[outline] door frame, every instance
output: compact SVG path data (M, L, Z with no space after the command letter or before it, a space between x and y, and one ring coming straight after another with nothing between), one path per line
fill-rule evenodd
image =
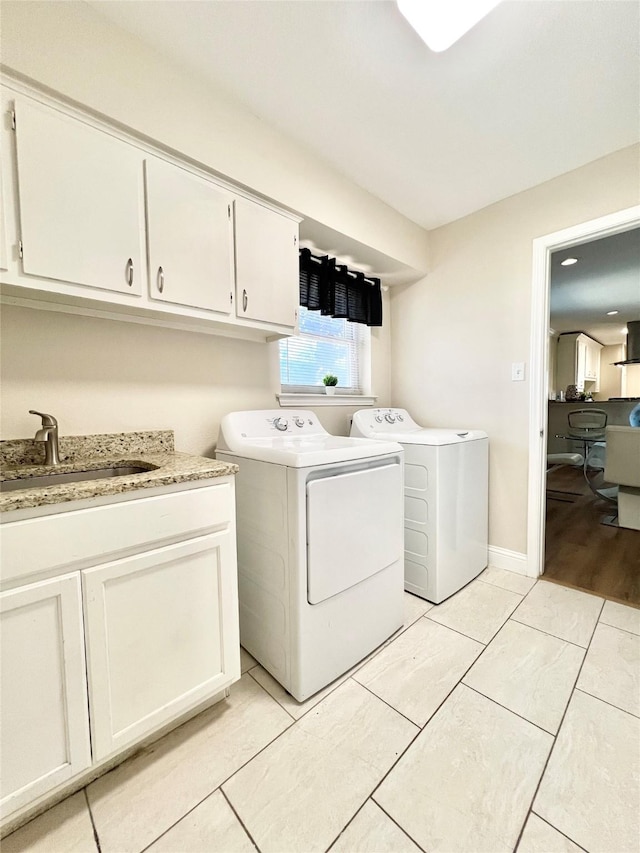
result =
M545 499L547 428L549 383L548 378L548 342L550 319L550 256L555 251L626 231L640 226L640 204L632 207L537 238L533 240L533 260L530 351L530 394L528 503L527 560L527 574L532 577L540 576L544 569L545 520L546 510Z

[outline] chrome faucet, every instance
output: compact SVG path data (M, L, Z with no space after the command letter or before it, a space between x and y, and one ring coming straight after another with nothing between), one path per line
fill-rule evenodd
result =
M50 466L58 465L60 463L58 441L58 424L56 419L51 415L31 410L28 412L42 417L42 426L36 433L34 441L44 443L45 451L45 459L44 464Z

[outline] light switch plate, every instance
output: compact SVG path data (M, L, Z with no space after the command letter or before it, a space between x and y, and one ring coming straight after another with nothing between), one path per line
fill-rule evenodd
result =
M512 363L511 373L511 377L512 381L524 381L525 377L525 362L518 362L516 363Z

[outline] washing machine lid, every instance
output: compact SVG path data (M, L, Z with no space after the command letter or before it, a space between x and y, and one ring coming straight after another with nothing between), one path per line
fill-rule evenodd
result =
M481 430L430 428L422 427L415 422L406 410L394 408L360 410L353 415L351 435L387 441L391 440L405 444L412 444L436 446L455 444L487 438L487 434Z
M285 415L281 409L229 413L224 416L221 423L217 449L240 457L298 468L376 457L392 453L402 452L402 446L390 439L381 441L364 438L333 436L322 427L314 413L306 410L288 410Z

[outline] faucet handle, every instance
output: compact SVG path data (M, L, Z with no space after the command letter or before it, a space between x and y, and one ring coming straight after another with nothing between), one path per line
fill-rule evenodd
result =
M33 410L29 410L29 413L42 417L42 427L57 427L58 425L56 418L49 414L43 413Z

